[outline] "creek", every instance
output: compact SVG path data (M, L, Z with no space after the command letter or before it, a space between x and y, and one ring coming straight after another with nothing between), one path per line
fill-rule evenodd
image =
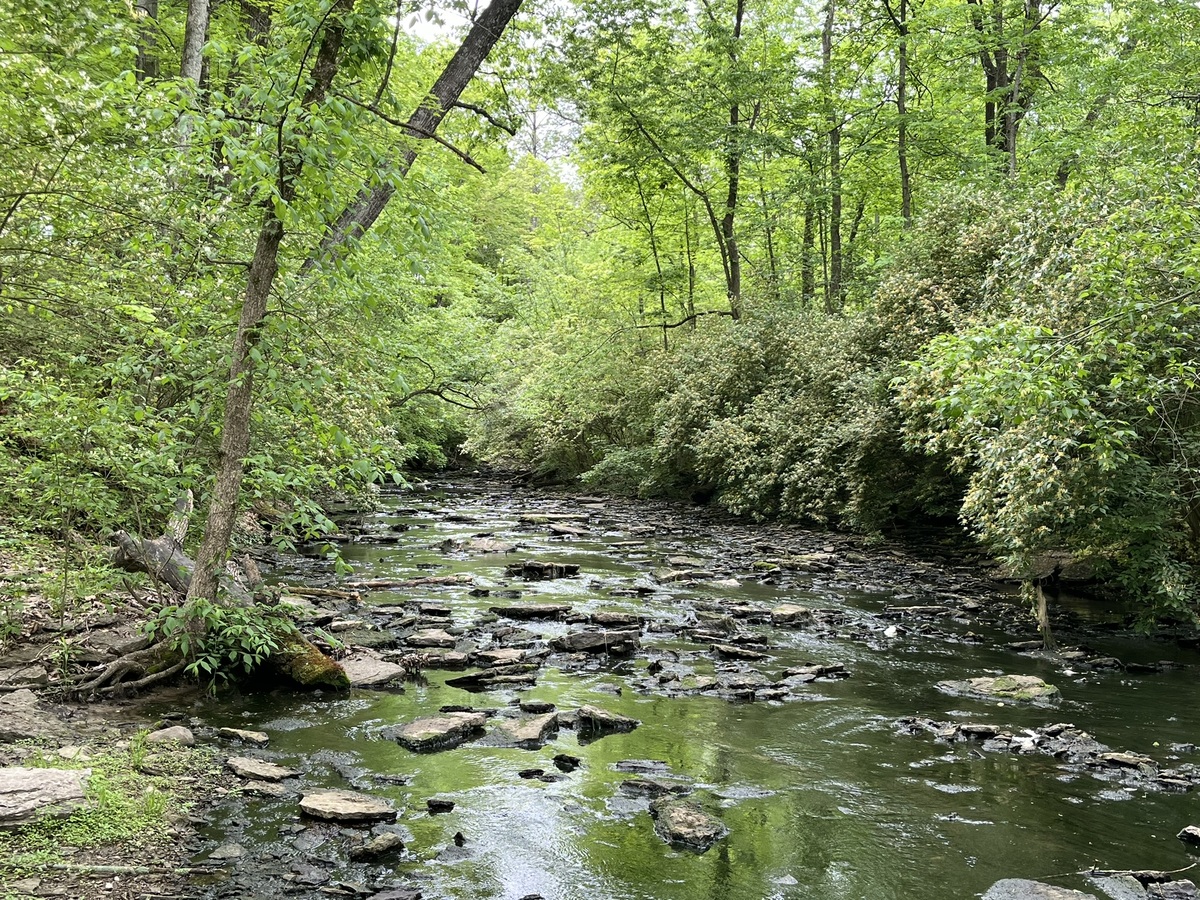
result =
M423 603L448 609L419 623L459 631L459 650L495 644L543 648L547 640L585 626L560 621L510 622L488 612L499 603L567 603L574 614L633 613L644 618L640 649L628 657L556 653L546 658L533 687L470 692L445 683L463 673L429 668L402 690L353 690L348 694L247 693L200 701L188 712L195 724L265 730L271 743L260 755L306 773L280 798L231 795L208 812L204 851L233 842L246 851L233 876L197 889L209 896L327 896L408 885L430 898L594 900L969 899L1002 877L1045 879L1089 868L1178 870L1196 859L1174 834L1200 819L1194 796L1136 784L1107 769L1068 768L1049 755L982 752L978 746L898 733L896 719L909 716L997 725L1015 731L1069 721L1116 750L1147 754L1164 767L1200 761L1189 744L1200 736L1194 652L1072 617L1060 627L1060 641L1087 644L1086 654L1069 660L1014 652L1006 644L1035 636L1032 622L973 565L779 526L750 526L703 510L538 492L493 481L436 481L425 490L385 493L378 510L355 521L359 534L340 548L355 574L336 578L323 563L292 559L274 577L338 589L355 582L465 575L460 583L369 591L349 614L378 625L404 649L404 632L389 633L399 614L422 613ZM563 712L588 704L640 720L637 729L588 741L565 727L538 750L501 746L489 735L443 752L413 754L385 731L450 705L511 711L517 701L547 701ZM628 760L659 760L674 779L692 785L691 799L721 820L729 833L704 853L673 847L656 836L645 799L623 790ZM406 850L374 864L347 861L356 830L302 819L296 794L322 787L353 789L394 801ZM940 680L1002 673L1037 675L1061 688L1063 700L1052 708L950 696L934 688ZM819 678L764 701L737 679L755 671L774 683L785 669L842 664L849 677ZM720 660L696 634L697 624L757 639L767 657L751 662ZM725 690L685 691L686 679L655 686L651 663L725 678ZM505 574L505 567L522 559L579 565L578 576L528 581ZM774 627L768 611L784 602L822 611L807 626ZM561 774L551 759L561 753L580 757L580 768ZM425 806L433 796L454 801L453 811L433 816ZM1087 658L1118 657L1123 668L1089 668ZM1060 876L1054 883L1085 889L1084 878ZM1001 631L995 611L1016 615ZM519 776L537 767L547 780ZM506 553L485 541L518 545Z

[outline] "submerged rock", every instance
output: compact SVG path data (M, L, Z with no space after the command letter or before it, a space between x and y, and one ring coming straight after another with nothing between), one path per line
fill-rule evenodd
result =
M691 802L672 798L663 798L651 802L650 809L656 833L668 843L680 845L702 852L706 850L727 833L722 823Z
M1061 694L1058 688L1035 676L1017 675L1004 675L996 677L978 677L963 681L939 681L936 686L942 692L957 696L1010 700L1015 702L1041 704L1053 703L1061 699Z
M91 769L73 770L9 767L0 769L0 829L14 828L47 817L64 817L86 803L85 782L91 773Z
M995 883L983 896L983 900L1098 900L1095 895L1025 879L1005 879Z
M304 795L299 802L302 813L315 818L331 821L355 824L363 824L383 821L391 822L396 819L397 813L388 803L367 795L350 791L328 790Z
M426 752L453 748L472 738L475 734L483 729L487 716L482 713L452 712L443 715L418 719L393 731L393 735L399 744L414 752Z

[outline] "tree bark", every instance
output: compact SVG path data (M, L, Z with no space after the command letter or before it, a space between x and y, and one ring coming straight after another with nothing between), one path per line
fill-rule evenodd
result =
M210 11L210 0L188 0L188 4L180 72L181 77L190 80L199 86L202 72L202 52L208 30Z
M409 118L403 130L407 136L420 139L432 136L446 115L453 107L522 4L522 0L493 0L474 23L467 36L434 84L427 99ZM396 190L391 182L373 186L365 183L354 199L343 210L303 265L302 272L307 273L315 266L329 261L369 230L387 205ZM416 148L408 147L401 155L398 167L398 178L406 176L417 156Z
M897 32L898 37L897 60L897 158L901 184L901 215L906 229L912 224L912 189L908 153L908 125L907 88L909 61L908 50L909 29L907 0L899 0L898 8L894 9L890 0L884 0L885 8Z
M840 311L842 307L842 234L841 120L834 104L832 62L833 29L836 16L836 0L827 0L825 17L822 33L822 62L828 132L830 209L829 232L829 276L826 288L826 311L832 313Z

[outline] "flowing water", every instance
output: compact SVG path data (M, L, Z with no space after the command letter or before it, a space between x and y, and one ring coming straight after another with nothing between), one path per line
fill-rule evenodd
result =
M793 533L740 526L732 530L683 510L557 498L492 484L468 482L385 496L381 510L364 521L368 537L343 547L357 580L468 573L493 590L491 597L473 596L471 584L372 592L357 615L419 599L449 606L455 626L484 622L500 588L519 589L523 599L570 603L576 612L634 611L651 619L639 654L625 660L598 658L582 666L546 665L530 690L470 693L444 684L458 673L431 671L401 692L354 690L349 695L277 693L223 697L193 711L207 725L264 729L272 738L266 757L306 771L296 791L325 786L360 790L394 801L408 849L380 866L346 862L352 830L308 823L299 816L295 792L278 799L229 799L211 817L210 846L233 840L249 850L257 883L221 882L208 888L212 896L329 896L303 884L305 871L344 885L416 885L426 898L543 898L554 900L745 898L949 900L977 896L998 879L1061 876L1091 867L1178 869L1196 860L1174 834L1200 818L1195 796L1138 789L1092 772L1063 770L1049 757L983 753L975 746L896 734L895 719L912 714L1022 728L1072 721L1115 749L1148 754L1164 766L1189 761L1185 744L1200 738L1194 657L1171 645L1089 633L1091 649L1129 661L1173 660L1184 665L1159 672L1087 671L1003 649L1008 636L960 619L939 619L935 627L880 618L888 605L956 596L969 577L900 562L895 553L832 549L855 564L815 574L769 572L770 545ZM767 609L783 601L838 611L843 625L832 630L749 625L769 643L769 658L751 665L774 680L789 665L840 662L851 672L847 679L813 682L786 701L738 702L709 695L667 697L640 690L649 660L677 653L703 675L721 664L676 630L699 613L747 603ZM641 720L638 729L585 743L567 729L539 750L504 748L480 741L439 753L413 754L380 733L447 705L504 708L519 699L552 701L562 711L587 703ZM646 802L620 792L619 761L662 760L673 775L695 783L692 799L721 818L729 834L704 854L671 847L655 835ZM1003 672L1038 675L1060 686L1064 700L1052 710L951 697L934 689L939 680ZM680 553L737 576L740 585L664 583L643 596L629 590ZM579 577L527 583L504 576L504 566L520 558L580 564ZM589 517L586 534L570 539L550 536L545 525L520 525L521 514L573 509ZM513 554L446 551L445 540L464 541L481 532L522 546ZM581 757L582 767L551 783L518 777L530 767L557 774L551 759L561 752ZM542 637L562 634L566 623L516 623ZM424 804L432 796L455 801L453 812L430 816ZM380 530L404 530L398 543L374 543L368 536ZM1064 877L1055 882L1084 889L1082 878ZM807 535L817 549L829 538Z

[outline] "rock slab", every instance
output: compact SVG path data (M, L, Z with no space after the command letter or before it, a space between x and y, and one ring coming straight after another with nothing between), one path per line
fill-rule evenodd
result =
M44 817L59 817L67 815L86 803L85 783L92 770L71 770L10 767L0 769L0 829L14 828Z
M557 730L558 724L556 712L549 712L544 714L525 718L505 720L498 723L497 730L506 740L517 746L533 749L541 746L550 734Z
M393 682L402 681L408 672L404 666L381 659L371 654L357 654L341 661L351 686L367 688L380 686Z
M401 746L415 752L426 752L453 748L465 742L484 727L487 717L484 713L451 712L443 715L418 719L393 731L393 736Z
M301 811L306 815L323 820L354 824L395 821L397 813L389 804L368 795L349 791L329 790L304 795L300 801Z

